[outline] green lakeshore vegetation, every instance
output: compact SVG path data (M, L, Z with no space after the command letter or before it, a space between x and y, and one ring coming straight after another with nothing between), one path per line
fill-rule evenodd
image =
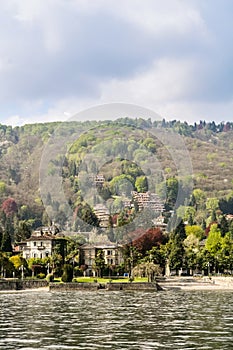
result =
M33 124L13 128L9 126L0 125L1 140L0 145L0 272L2 277L27 277L48 278L61 277L63 281L81 280L88 269L82 258L82 247L84 243L94 244L98 243L105 244L110 242L118 245L122 255L122 262L116 265L104 259L102 248L97 248L91 268L96 276L108 276L107 280L127 273L131 279L141 277L152 280L157 276L169 271L175 274L233 274L233 122L219 123L201 121L192 125L178 121L154 121L141 119L121 118L115 121L97 122L98 121ZM23 257L23 243L27 242L37 228L56 226L53 248L47 257ZM152 130L174 137L174 131L182 138L192 164L193 170L191 174L181 175L169 149ZM43 162L43 175L53 184L60 173L66 203L60 201L58 193L49 185L41 198L40 163L46 146L53 157ZM144 208L140 202L142 195L149 193L156 194L160 208L156 210L149 205L154 199ZM99 214L101 206L107 208L104 220ZM183 198L184 202L176 203L178 194ZM57 147L56 141L64 147ZM72 211L72 218L67 214Z

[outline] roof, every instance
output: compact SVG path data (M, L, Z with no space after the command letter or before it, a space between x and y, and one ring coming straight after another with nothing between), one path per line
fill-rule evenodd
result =
M32 236L28 239L26 240L27 242L30 241L38 241L51 240L49 241L57 239L57 237L53 235L42 235L40 236Z
M115 249L121 247L121 245L112 243L108 243L104 244L105 243L101 243L97 244L99 243L94 244L86 243L80 246L81 249L95 249L93 248L98 249Z

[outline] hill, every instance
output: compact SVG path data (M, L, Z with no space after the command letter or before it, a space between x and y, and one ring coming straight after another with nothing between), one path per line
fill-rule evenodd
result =
M115 121L97 122L98 121L33 124L13 128L9 126L0 125L0 202L1 206L8 198L13 198L17 205L17 214L14 218L16 226L23 222L29 222L32 228L47 223L52 219L68 229L89 229L82 226L83 219L88 225L98 225L98 219L92 209L97 204L108 202L113 214L123 210L122 203L130 199L132 191L157 193L165 205L167 211L174 209L178 189L182 198L186 198L186 202L178 202L179 206L189 205L189 199L194 201L193 190L202 190L205 200L215 198L227 206L232 197L233 163L233 123L214 124L202 121L197 124L191 125L177 121L156 121L137 119L122 118ZM131 222L135 213L131 210L127 210L122 217L122 224ZM68 211L75 222L72 227L67 222ZM103 178L98 185L98 176ZM61 178L61 185L57 185ZM193 206L198 204L191 202Z

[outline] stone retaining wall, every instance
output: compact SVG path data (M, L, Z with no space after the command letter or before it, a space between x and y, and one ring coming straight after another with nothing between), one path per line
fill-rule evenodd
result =
M96 283L89 283L85 282L81 283L78 282L74 283L49 283L50 291L64 291L85 290L96 290L103 289L111 291L118 291L122 290L137 291L141 290L142 291L155 291L159 290L157 283L117 283L119 282L113 283L108 283L104 284Z
M105 287L98 283L92 283L84 282L86 283L78 282L71 282L69 283L50 283L49 286L50 291L65 291L84 290L96 290L100 289Z
M0 291L11 290L20 290L37 288L44 287L48 286L48 282L45 280L23 280L13 279L11 280L0 280Z
M0 291L11 290L17 290L17 280L11 281L4 280L0 280Z
M24 281L20 281L18 284L19 289L30 289L37 288L46 287L48 286L48 282L45 280L22 280Z
M139 282L137 283L108 283L106 284L106 288L107 290L116 291L122 290L133 291L157 291L159 290L159 286L155 283L151 282L152 283L143 282Z

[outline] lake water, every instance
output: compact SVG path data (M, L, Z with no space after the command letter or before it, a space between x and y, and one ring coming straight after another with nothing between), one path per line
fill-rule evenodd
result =
M195 291L190 292L174 291L145 293L141 292L109 292L105 291L91 292L69 292L63 293L59 292L53 293L42 291L31 292L0 293L0 348L5 350L20 349L28 350L35 349L41 350L92 349L138 349L142 350L157 349L219 349L233 349L233 304L232 293L226 292Z

